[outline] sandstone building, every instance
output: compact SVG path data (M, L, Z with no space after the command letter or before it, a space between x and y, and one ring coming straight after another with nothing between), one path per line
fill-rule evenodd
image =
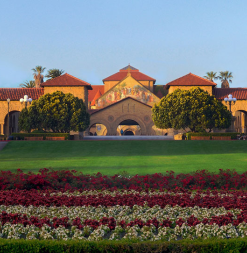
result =
M70 93L82 99L86 104L91 115L90 126L84 133L86 135L162 135L166 134L171 135L177 132L170 129L165 130L157 129L154 125L151 116L151 109L154 104L159 102L162 97L178 88L183 89L189 89L192 87L199 87L214 95L217 99L222 100L230 94L237 98L237 102L232 106L233 122L231 130L234 131L246 133L247 121L247 88L216 88L216 83L190 73L164 85L156 85L155 79L142 73L137 69L129 65L121 69L116 73L102 80L104 85L91 85L84 81L72 76L67 73L59 77L47 81L41 84L41 88L0 88L0 134L6 134L9 127L9 133L18 132L18 119L19 113L25 106L18 101L26 95L34 100L45 94L59 90L65 93ZM9 107L10 117L8 126L8 97L10 100Z

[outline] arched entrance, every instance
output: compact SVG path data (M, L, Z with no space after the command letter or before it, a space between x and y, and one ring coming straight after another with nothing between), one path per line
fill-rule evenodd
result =
M130 119L126 119L119 123L118 127L117 128L117 135L141 135L141 128L139 124L134 120Z
M245 133L247 133L247 111L243 110L239 110L235 112L235 115L234 128L236 132Z
M107 129L105 125L103 124L98 124L100 123L91 125L91 127L89 129L89 135L92 136L106 136L107 134Z
M8 113L5 117L4 124L4 134L7 135L7 134L11 135L13 133L18 133L20 131L18 126L18 122L20 113L19 111L13 111L9 112L9 123L8 120ZM9 133L8 131L9 128Z

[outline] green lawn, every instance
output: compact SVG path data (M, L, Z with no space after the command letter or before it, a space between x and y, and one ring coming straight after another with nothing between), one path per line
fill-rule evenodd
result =
M39 142L31 141L11 141L0 153L0 170L15 170L19 168L25 171L37 171L41 168L66 169L73 169L91 174L99 172L110 175L125 171L132 175L135 174L143 174L159 172L164 172L168 170L172 170L177 173L206 169L210 171L218 171L218 169L235 169L239 172L243 172L247 170L247 142L243 141L43 141Z

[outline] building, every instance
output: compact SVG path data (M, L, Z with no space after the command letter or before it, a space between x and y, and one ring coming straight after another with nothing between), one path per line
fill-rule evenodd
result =
M161 130L156 128L153 123L151 115L151 109L154 104L159 102L162 97L178 88L183 89L189 89L192 87L199 87L205 90L210 94L214 95L217 99L222 100L230 94L237 98L237 102L232 106L233 122L232 126L230 130L240 132L246 133L247 121L247 88L216 88L216 83L190 73L170 82L165 85L156 85L155 79L142 73L137 69L129 65L121 69L116 73L102 80L104 85L91 85L84 81L72 76L67 73L59 77L47 81L41 84L41 88L34 88L30 89L24 88L0 88L0 134L7 134L7 129L9 128L9 133L18 132L18 119L19 113L25 106L18 101L26 95L33 99L37 99L44 94L53 92L59 90L65 93L70 93L82 99L86 104L91 115L90 126L84 133L86 135L161 135L167 134L172 135L177 133L172 129ZM9 108L9 127L8 125L8 104ZM6 101L10 97L10 104Z

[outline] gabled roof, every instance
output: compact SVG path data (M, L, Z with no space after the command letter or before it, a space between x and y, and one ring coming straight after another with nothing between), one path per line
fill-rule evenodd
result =
M55 86L59 87L60 86L88 86L86 87L90 90L92 89L91 84L88 83L84 81L66 73L58 77L48 80L40 85L44 87L53 86L53 87Z
M0 101L5 101L9 98L12 101L18 101L26 95L28 95L28 97L34 99L32 100L36 100L45 93L43 88L0 88Z
M102 108L96 109L90 109L89 112L91 115L97 112L108 108L124 101L128 99L131 99L135 101L151 108L153 107L136 99L131 97L127 97L125 98L124 98L116 102Z
M195 74L189 73L190 74L185 75L166 84L165 87L168 88L171 86L216 86L217 84L211 81L196 75Z
M238 100L247 100L247 88L215 88L214 90L213 88L213 93L217 99L222 100L230 94L232 94L232 96Z
M129 65L130 66L127 66L122 69L120 69L120 71L102 80L104 81L102 82L107 81L120 81L125 78L128 74L128 72L130 72L133 78L137 80L138 81L156 81L155 79L144 74L140 72L139 71L139 70Z
M88 101L91 102L94 98L98 90L99 90L101 94L104 94L104 85L92 85L91 88L92 86L92 90L89 90L88 93Z
M94 98L91 103L92 107L93 106L95 105L95 101L102 96L102 95L99 89L98 90Z
M132 66L129 65L119 70L122 71L127 70L128 72L129 68L131 70L135 70L140 71Z

